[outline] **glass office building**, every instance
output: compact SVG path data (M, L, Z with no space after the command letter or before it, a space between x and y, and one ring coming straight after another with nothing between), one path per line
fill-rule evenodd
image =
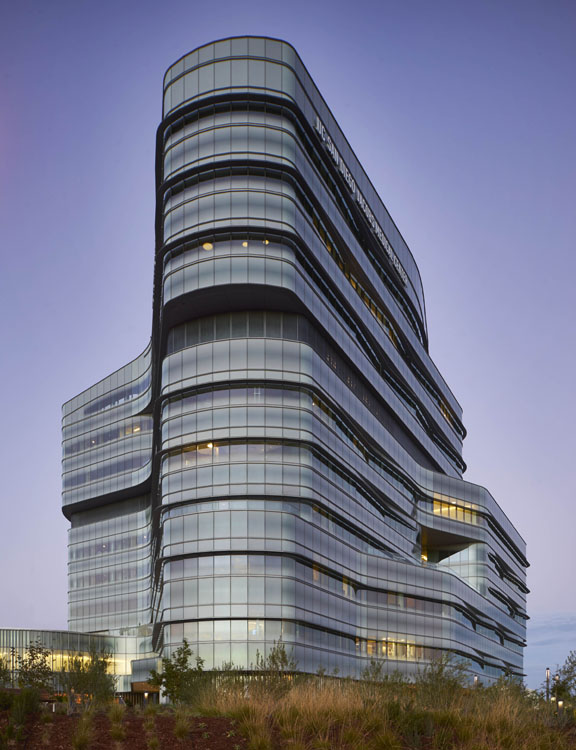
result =
M76 631L138 638L138 652L166 655L187 638L208 669L229 662L247 669L280 638L303 671L338 670L341 675L360 676L372 658L382 660L387 670L410 674L445 651L460 655L485 683L505 672L521 675L525 628L525 543L487 489L463 481L461 407L429 357L423 288L414 258L295 50L287 42L253 37L222 40L197 49L171 66L165 76L163 116L157 135L156 250L151 341L141 356L65 404L63 412L63 511L71 523L69 542L69 627Z
M46 663L53 673L52 688L58 692L65 691L65 686L62 681L62 673L68 671L71 660L79 655L104 654L110 657L108 665L109 672L116 677L116 689L118 693L127 694L138 692L144 693L149 687L144 681L148 678L150 668L157 668L157 659L152 658L146 662L139 654L139 650L143 643L143 638L65 631L20 629L0 629L0 657L9 674L9 680L0 687L18 688L19 660L26 657L27 650L31 644L39 644L49 651Z

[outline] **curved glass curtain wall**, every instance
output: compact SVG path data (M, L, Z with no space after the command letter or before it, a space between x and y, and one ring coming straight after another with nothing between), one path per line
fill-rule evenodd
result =
M521 622L510 622L490 590L500 591L523 613L523 593L510 578L523 579L522 543L506 520L499 519L500 538L512 537L507 549L494 539L491 501L460 481L458 491L443 491L442 474L457 479L461 471L461 410L422 349L406 309L424 310L417 269L379 203L373 204L409 277L401 307L394 271L388 268L388 285L375 271L376 249L370 255L344 187L318 163L318 146L310 137L311 109L328 119L315 90L304 90L305 75L289 46L261 40L232 40L204 48L181 61L167 75L162 165L164 182L163 241L167 250L163 278L163 304L171 305L207 290L225 295L226 285L282 289L298 297L306 315L267 311L207 317L196 310L189 320L166 331L162 384L162 430L161 501L181 512L175 524L163 510L163 558L181 571L176 583L165 582L159 609L166 643L178 643L184 633L192 635L208 664L230 659L248 667L256 648L266 651L266 626L292 643L304 669L317 669L317 643L322 642L328 664L339 665L343 652L349 672L356 675L370 653L392 662L426 657L427 649L448 648L470 656L485 653L483 675L505 662L518 668L517 648L506 650L505 640L522 639ZM409 585L441 591L436 608L450 592L466 625L443 614L440 627L385 608L379 613L357 594L373 556L386 566L374 579L375 597L382 596L383 583L394 583L391 596L404 595ZM318 528L307 545L302 542L310 526L299 527L293 514L270 509L288 502L305 502L342 521L349 546ZM242 556L228 554L245 548L261 556L273 551L277 573L268 575L265 566L247 578ZM325 567L332 586L310 587L303 570L310 570L312 584ZM490 556L499 555L512 574L506 579L496 573ZM205 100L229 94L229 108ZM486 621L480 624L473 612L481 599ZM373 360L380 358L386 365L376 373ZM342 654L327 645L338 639ZM211 500L225 511L207 510ZM343 646L347 637L354 646L352 653ZM337 147L343 155L347 146L341 138ZM291 101L283 112L278 99ZM241 305L251 307L248 291ZM350 252L349 265L340 258Z
M23 658L30 644L40 643L49 650L48 665L52 673L52 686L55 691L62 692L66 689L61 680L61 672L68 669L69 662L80 654L99 653L110 654L109 671L116 679L116 692L121 693L131 693L133 676L133 659L138 658L154 657L149 640L146 646L141 638L65 631L53 631L22 629L0 629L0 658L4 659L10 674L10 684L18 685L18 658ZM143 649L148 648L148 653Z
M319 115L328 129L346 163L353 173L360 189L370 204L409 277L409 294L414 297L423 317L424 299L419 273L411 253L379 198L296 52L286 43L261 38L238 38L207 45L187 55L170 68L165 77L164 118L186 105L201 103L203 99L217 95L233 97L243 94L254 94L295 104L309 123Z
M412 255L293 48L277 40L242 38L220 41L192 52L169 69L165 79L164 116L158 135L157 251L152 342L142 356L64 406L63 479L65 511L70 518L70 624L78 630L145 633L138 649L167 655L186 637L210 669L229 661L247 670L281 638L304 671L338 668L341 675L359 676L372 658L383 659L385 670L411 673L446 650L469 660L471 672L488 682L507 671L520 675L525 634L525 544L488 491L462 480L462 409L428 355L424 299L419 273Z
M151 411L151 349L149 346L139 357L67 403L63 406L63 510L71 522L68 540L68 623L71 630L81 632L140 633L139 647L133 651L133 659L144 653L151 654L151 509L149 496L129 497L151 477L153 422Z
M144 482L150 474L152 454L152 418L149 412L151 397L151 351L149 346L145 352L132 362L85 391L64 405L62 422L63 450L62 473L63 505L72 508L81 501L112 494Z

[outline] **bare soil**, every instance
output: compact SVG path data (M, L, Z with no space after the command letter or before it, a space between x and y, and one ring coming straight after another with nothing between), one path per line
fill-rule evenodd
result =
M87 750L149 750L148 742L151 736L157 737L157 750L247 750L248 742L239 730L235 721L225 717L194 717L190 719L190 729L187 738L179 739L174 735L175 717L170 711L159 711L153 718L127 709L122 722L125 737L121 740L114 739L111 734L112 725L107 715L103 713L94 716L92 737ZM74 750L72 743L79 717L50 713L48 722L41 714L31 717L25 729L24 736L19 743L8 745L16 750ZM330 748L359 747L357 737L348 742L336 732L333 737L324 735L322 739L310 737L307 747ZM558 728L558 747L576 749L576 729L572 727ZM272 746L280 750L288 750L293 744L278 732L273 731ZM430 750L438 746L432 737L420 737L417 746L422 750ZM6 728L10 712L0 712L0 731ZM412 742L400 745L407 750L416 746ZM535 748L541 746L535 737ZM457 743L454 748L462 746Z
M222 717L195 717L190 720L190 730L187 738L179 739L174 734L175 717L171 714L160 712L155 715L153 734L157 736L159 750L245 750L247 743L245 738L239 732L233 720ZM105 714L99 714L94 717L92 738L89 745L89 750L148 750L148 739L152 733L143 726L149 717L128 710L122 722L125 733L124 739L115 741L110 734L111 722ZM17 745L24 750L73 750L72 741L79 717L54 714L51 722L43 722L40 716L33 717L26 728L24 741ZM5 722L0 714L0 727Z

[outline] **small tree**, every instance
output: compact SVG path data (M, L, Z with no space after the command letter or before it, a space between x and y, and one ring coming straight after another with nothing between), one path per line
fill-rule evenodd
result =
M268 692L276 697L280 697L283 694L288 691L291 686L291 675L297 671L298 665L297 661L293 657L293 652L288 653L285 645L280 638L279 642L275 642L265 658L258 650L256 653L256 673L260 672L260 678L257 678L255 685L259 684Z
M437 658L431 661L418 671L415 680L417 691L427 705L434 708L445 708L450 705L454 698L469 681L468 663L449 652L444 652Z
M9 663L5 658L0 657L0 688L10 685L11 681L11 672L10 668Z
M292 653L287 652L285 645L280 638L277 643L276 640L270 650L269 648L268 656L264 657L258 650L256 656L256 669L267 672L274 674L279 674L295 672L297 669L298 663L293 657Z
M369 663L364 669L361 674L361 678L367 682L376 683L380 683L384 681L387 675L386 674L383 660L379 660L372 658Z
M571 651L562 666L558 670L555 676L552 688L553 693L557 700L569 700L576 697L576 651Z
M91 651L87 658L79 654L69 657L67 667L61 671L61 682L68 696L69 711L73 710L78 699L81 708L85 709L95 704L100 705L107 703L114 697L116 682L115 676L109 673L109 666L112 658L110 653Z
M38 639L35 643L30 643L26 650L24 656L17 656L18 674L18 683L20 688L32 688L38 690L47 690L51 688L53 675L50 660L52 653L50 649L44 646Z
M185 638L182 644L170 657L162 659L162 672L158 673L155 669L151 671L150 683L159 687L170 702L176 704L193 702L197 697L203 682L203 670L204 660L196 654L195 660L196 666L189 666L193 653L188 642Z

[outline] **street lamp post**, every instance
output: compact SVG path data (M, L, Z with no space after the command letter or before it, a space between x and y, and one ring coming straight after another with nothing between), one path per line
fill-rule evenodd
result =
M550 703L550 669L548 666L546 669L546 701Z

